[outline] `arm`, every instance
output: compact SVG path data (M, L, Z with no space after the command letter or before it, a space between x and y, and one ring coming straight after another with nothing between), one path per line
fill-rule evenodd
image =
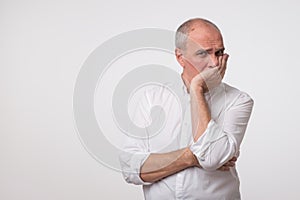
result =
M229 55L225 54L217 59L219 59L220 67L209 68L198 74L193 78L189 87L191 100L191 110L192 130L194 141L197 141L199 137L203 134L207 127L211 119L210 111L205 98L204 93L220 84L225 73L227 62Z
M121 166L123 175L126 182L131 183L138 185L147 185L185 169L193 166L200 167L198 160L188 147L186 148L171 152L158 154L159 153L152 153L150 154L145 152L144 153L142 149L138 149L138 145L130 147L126 151L122 151L119 156ZM232 168L235 164L236 158L234 158L219 168L218 170L223 171L228 171L231 166Z
M179 150L166 153L156 154L151 154L142 166L141 171L140 178L146 182L154 182L171 175L176 173L189 167L197 166L200 167L196 157L194 155L190 150L189 148L184 148Z
M241 143L245 133L246 129L251 113L253 105L253 101L247 94L243 93L239 93L236 98L233 104L229 109L225 111L225 118L222 124L218 124L215 120L211 119L205 131L198 140L191 145L191 150L196 156L201 166L205 169L211 171L215 170L221 166L233 157L238 155Z
M191 87L190 93L191 101L191 116L192 126L192 130L194 141L197 141L199 137L203 134L207 127L207 126L211 119L211 114L204 96L204 93L202 89L196 90Z
M201 167L196 157L189 148L185 148L179 150L167 153L159 154L151 154L145 162L141 168L140 176L143 181L148 182L154 182L176 173L187 168L196 166L201 168ZM217 170L224 171L229 171L230 167L234 167L238 158L234 157L219 168Z
M219 84L223 77L226 69L226 63L229 56L225 54L224 56L219 58L220 67L209 69L195 76L192 80L190 85L191 107L192 124L193 128L194 143L191 147L192 152L196 155L200 164L204 169L213 171L233 160L237 159L234 157L238 155L239 147L246 129L247 124L250 116L253 104L253 100L246 94L239 94L235 103L226 113L225 123L221 126L215 122L211 117L210 111L205 99L204 94L208 89L215 87L215 85Z
M190 148L180 149L180 150L164 153L151 153L148 147L147 140L141 140L134 138L128 138L128 141L124 142L123 153L120 154L120 161L123 175L125 179L128 183L141 184L146 185L176 173L189 167L196 166L200 167L198 161L195 157L193 153L191 153ZM150 118L147 114L151 105L149 102L152 102L151 98L144 97L140 102L132 120L141 125L144 123L144 120ZM221 166L220 170L225 171L229 170L229 166L230 167L234 166L235 159ZM149 97L153 97L155 95L149 95Z
M178 172L189 167L197 166L201 167L195 155L191 152L189 148L186 148L167 153L161 154L150 154L150 155L141 168L141 172L140 177L145 181L149 182L153 182ZM204 86L206 86L202 77L200 77L202 81L199 88L199 81L194 81L190 88L191 103L192 125L192 131L195 142L203 134L207 126L211 119L210 112L204 96ZM234 158L218 168L221 170L229 170L229 167L233 167L236 160L236 158ZM226 67L226 63L225 61L222 70L225 64ZM214 75L219 75L218 73Z
M234 92L236 95L233 105L229 109L224 111L226 116L223 124L217 124L211 117L210 111L204 97L204 92L218 84L223 77L226 69L226 63L229 56L220 57L220 67L209 69L195 76L192 80L190 87L190 92L192 109L191 109L194 139L194 144L191 145L191 150L196 156L200 164L204 169L213 171L217 169L238 155L240 145L242 141L253 106L253 101L247 94L239 92L240 93Z
M128 183L141 184L143 185L150 184L161 179L174 174L180 171L193 166L199 166L197 159L188 147L181 149L171 148L160 153L155 146L150 145L151 140L149 138L149 134L147 130L147 125L149 126L151 119L150 113L153 102L159 102L162 95L159 95L162 90L153 89L155 90L150 89L145 92L137 105L133 106L132 115L129 115L134 123L140 127L146 127L137 131L139 136L145 136L140 138L128 137L123 144L123 151L120 155L120 161L123 174L125 179ZM159 135L155 138L158 143L157 146L162 146L169 142L169 140L173 141L178 132L173 132L174 122L170 118L170 124L163 133ZM180 117L177 118L179 124L180 122ZM177 128L175 131L180 131Z

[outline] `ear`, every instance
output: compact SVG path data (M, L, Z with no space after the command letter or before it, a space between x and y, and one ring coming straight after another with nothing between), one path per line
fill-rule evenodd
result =
M177 60L180 65L184 68L184 62L182 50L178 48L176 48L175 51L175 55Z

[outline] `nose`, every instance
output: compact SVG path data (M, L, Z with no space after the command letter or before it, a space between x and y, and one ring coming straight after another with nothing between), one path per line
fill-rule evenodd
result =
M219 65L219 57L213 54L210 55L209 67L214 67Z

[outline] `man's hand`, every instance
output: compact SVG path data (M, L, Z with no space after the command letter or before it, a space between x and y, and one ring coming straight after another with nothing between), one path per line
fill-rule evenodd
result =
M230 169L230 167L234 167L235 165L236 160L237 162L237 157L233 157L233 158L229 160L229 161L219 168L216 170L223 171L229 171ZM193 162L195 163L192 165L200 168L202 168L198 161L196 157L194 155L194 160Z
M196 75L191 81L190 86L190 90L196 92L200 91L204 93L220 84L224 76L226 70L227 62L229 56L228 54L224 54L224 55L219 57L219 66L211 67L206 69L202 72Z
M199 74L199 71L187 60L186 60L188 64L185 68L184 73L181 74L181 77L184 82L185 86L186 85L188 92L190 91L190 85L193 78Z
M230 169L230 167L234 167L235 165L236 160L237 162L237 157L234 157L222 166L219 168L218 169L218 170L223 171L229 171Z

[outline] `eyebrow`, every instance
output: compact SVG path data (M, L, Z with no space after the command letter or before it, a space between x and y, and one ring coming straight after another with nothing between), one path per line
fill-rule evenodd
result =
M224 51L225 50L224 46L223 48L220 48L216 50L216 52L220 51ZM209 49L202 49L203 52L203 50L209 52L210 52L214 49L211 48Z
M199 49L195 51L196 55L198 53L204 52L208 52L208 53L212 51L214 49L211 48L209 49ZM225 51L225 50L224 46L223 48L220 48L215 51L217 52L221 51Z

